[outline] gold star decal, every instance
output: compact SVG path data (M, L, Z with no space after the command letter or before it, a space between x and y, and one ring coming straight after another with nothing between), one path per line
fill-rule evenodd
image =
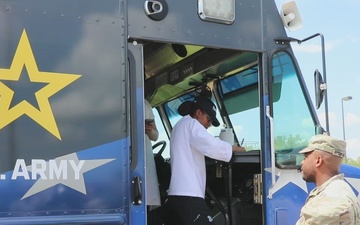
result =
M61 136L59 131L50 105L49 98L80 77L82 75L45 72L39 71L26 31L24 30L22 34L14 56L13 60L9 69L0 68L0 130L21 116L25 114L36 122L56 137L61 140ZM39 108L39 110L28 102L24 100L11 108L10 107L11 102L14 95L14 91L1 82L1 80L18 81L20 77L23 67L26 67L30 82L35 82L48 84L36 92L35 95Z

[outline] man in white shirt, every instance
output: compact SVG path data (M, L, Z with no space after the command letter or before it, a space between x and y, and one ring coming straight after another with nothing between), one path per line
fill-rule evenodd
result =
M214 159L229 162L233 151L242 152L246 150L242 147L235 146L214 137L206 131L211 125L216 126L220 125L216 117L216 107L209 98L201 97L197 97L194 102L188 104L188 112L180 114L185 115L173 128L170 143L171 173L171 179L168 193L167 208L168 212L165 224L174 225L186 225L190 224L197 225L213 224L210 214L210 210L206 204L205 199L206 173L205 156Z
M151 224L155 216L152 210L158 207L160 207L161 203L159 188L158 179L156 172L156 167L154 159L152 145L151 141L156 141L158 138L158 131L155 123L153 111L151 106L145 98L144 102L145 114L145 154L146 180L145 184L146 190L146 202L148 215L148 224Z

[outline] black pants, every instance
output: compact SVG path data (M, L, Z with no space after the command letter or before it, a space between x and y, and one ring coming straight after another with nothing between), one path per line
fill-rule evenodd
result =
M164 213L165 215L165 225L214 225L213 220L210 214L210 210L203 198L183 196L170 196L169 195L164 207L165 209Z
M163 223L163 207L159 207L155 209L150 210L149 206L147 206L147 225L162 225Z

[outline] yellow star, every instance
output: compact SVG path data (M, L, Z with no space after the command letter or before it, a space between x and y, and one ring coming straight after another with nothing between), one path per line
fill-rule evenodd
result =
M22 34L18 45L11 65L9 69L0 68L0 130L21 116L25 114L36 122L56 137L61 140L61 136L56 123L49 101L49 98L80 77L82 75L57 73L49 72L39 72L26 31L24 30ZM35 93L35 95L39 108L39 110L35 107L25 100L18 103L18 104L11 108L10 107L11 102L15 92L2 83L1 80L19 81L21 73L24 66L26 67L30 81L31 82L47 83L47 85Z

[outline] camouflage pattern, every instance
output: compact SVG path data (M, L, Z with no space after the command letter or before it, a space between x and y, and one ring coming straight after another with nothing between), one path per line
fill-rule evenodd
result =
M344 181L344 174L340 174L333 177L320 186L313 189L310 193L303 208L301 210L300 218L296 224L297 225L336 225L360 225L360 205L353 191L347 182Z
M310 152L316 150L324 151L336 156L343 158L346 154L346 142L337 139L329 136L327 135L316 135L311 138L311 139L307 147L299 152L300 153L305 153Z

